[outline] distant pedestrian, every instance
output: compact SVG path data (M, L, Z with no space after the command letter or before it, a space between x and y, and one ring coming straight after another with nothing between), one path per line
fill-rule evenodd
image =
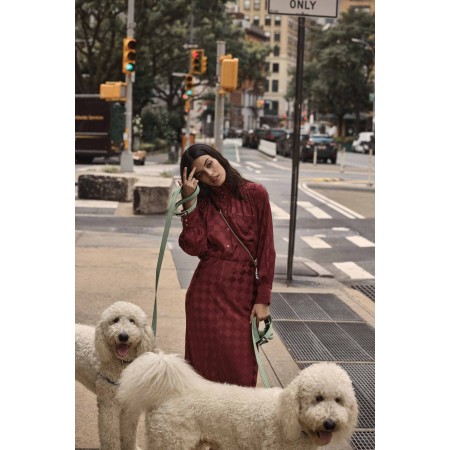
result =
M186 330L185 357L200 374L209 380L245 386L256 386L257 376L257 364L253 348L250 323L254 316L258 322L268 318L274 272L275 257L272 217L267 190L261 185L244 179L222 154L206 144L194 144L183 153L180 165L182 196L186 197L192 194L198 184L200 188L197 205L191 213L182 217L183 229L179 238L180 247L190 255L199 257L200 261L196 269L186 295ZM186 209L194 205L192 201L185 205Z

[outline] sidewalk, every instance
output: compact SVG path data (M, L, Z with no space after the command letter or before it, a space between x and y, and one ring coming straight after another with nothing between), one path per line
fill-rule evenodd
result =
M355 442L365 441L366 448L370 448L374 433L374 348L375 305L371 300L358 291L346 287L331 278L324 278L306 275L294 276L294 281L288 284L281 276L274 281L271 310L274 323L274 339L262 347L263 361L271 386L285 386L297 375L299 368L311 362L323 360L336 361L348 371L354 383L361 412L358 427L365 430L356 432L354 436ZM155 274L160 242L146 235L85 231L76 231L76 288L75 321L79 323L95 325L101 314L111 303L120 300L130 301L138 305L151 317L153 310ZM171 250L166 248L158 288L158 324L156 337L157 347L167 352L184 353L184 307L185 289L181 288ZM99 449L96 396L76 382L76 436L75 449ZM144 171L156 174L163 170L176 174L179 165L148 163L142 167L135 167L136 172ZM142 416L138 431L138 444L144 448L144 421ZM193 267L197 263L193 257Z

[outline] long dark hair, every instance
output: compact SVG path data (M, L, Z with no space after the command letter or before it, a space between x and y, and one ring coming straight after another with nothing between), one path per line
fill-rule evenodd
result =
M184 168L187 167L188 176L192 169L192 162L201 156L208 155L217 160L225 170L226 174L225 184L231 188L233 195L237 198L242 200L243 198L239 189L240 185L244 182L248 181L238 172L222 154L209 145L199 143L193 145L186 149L182 155L180 163L180 175L182 178ZM200 190L199 197L203 198L212 194L211 187L199 181Z

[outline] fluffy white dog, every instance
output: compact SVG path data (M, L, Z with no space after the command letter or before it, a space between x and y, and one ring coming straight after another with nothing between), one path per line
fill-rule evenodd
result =
M101 450L134 450L136 446L136 433L139 415L125 414L116 396L119 380L123 370L127 366L139 356L146 352L155 350L154 336L145 313L139 306L128 302L120 301L113 304L103 312L96 327L76 324L75 345L76 362L76 379L97 395L98 413L98 425Z
M191 366L177 355L148 352L138 358L123 371L117 397L133 415L146 410L146 432L147 450L182 450L208 448L226 450L288 450L293 449L312 450L332 442L338 444L350 437L357 422L358 408L351 380L346 372L334 363L317 363L306 368L285 388L249 388L207 381L194 371Z

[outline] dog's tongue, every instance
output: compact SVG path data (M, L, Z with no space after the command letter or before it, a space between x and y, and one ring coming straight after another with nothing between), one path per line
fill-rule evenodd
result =
M332 434L331 432L323 431L319 431L318 434L318 436L321 442L321 445L326 445L330 442L332 438Z
M118 355L122 357L126 356L128 352L128 345L126 344L118 344L116 348Z

